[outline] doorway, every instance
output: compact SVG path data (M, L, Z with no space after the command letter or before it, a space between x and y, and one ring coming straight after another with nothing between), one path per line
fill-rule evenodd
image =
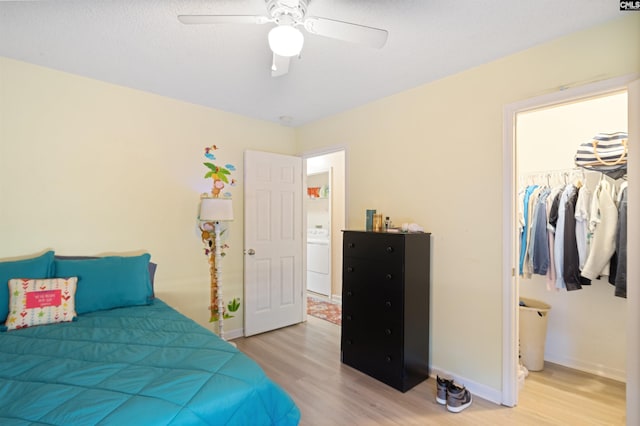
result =
M305 155L304 160L306 177L305 216L307 231L306 260L307 269L306 276L306 286L307 290L335 302L340 302L342 290L342 272L340 267L342 259L342 231L345 227L346 221L346 152L344 148L337 148Z
M565 284L558 270L529 257L527 261L521 256L532 243L539 244L542 239L547 243L541 253L549 254L548 233L544 228L537 241L532 232L520 247L519 273L515 276L521 300L531 300L552 306L545 318L537 316L532 309L519 310L520 331L537 332L536 326L547 324L546 345L534 347L521 336L521 362L533 374L543 368L543 360L588 373L624 382L626 358L626 299L615 295L615 288L609 281L615 282L615 269L611 275L608 266L600 278L591 280L581 279L581 284ZM613 179L599 172L576 168L574 162L577 146L600 133L628 132L627 105L627 91L623 90L516 114L516 160L519 192L536 188L527 200L529 205L540 206L539 199L550 206L554 197L560 199L561 190L573 191L577 198L580 192L580 202L575 207L575 213L558 224L575 224L573 230L580 244L580 259L576 258L582 271L587 263L587 236L591 198L599 185L606 185L616 198L627 180L623 178ZM532 213L523 231L534 228ZM556 250L564 239L555 235ZM594 250L594 259L603 250ZM610 257L601 261L609 265ZM556 258L554 264L564 265ZM529 271L531 265L537 271Z
M319 295L330 298L332 294L331 257L331 215L332 167L325 170L316 170L312 167L311 172L308 166L307 171L307 184L305 201L307 214L307 274L307 290Z
M517 162L518 158L516 139L517 114L583 100L629 89L629 105L637 104L638 84L633 82L636 76L626 76L566 90L513 104L505 107L504 126L504 187L503 222L504 226L503 277L503 292L504 296L503 313L503 404L509 406L518 405L518 307L520 292L517 278L519 261L518 255L516 209L518 178ZM633 322L638 315L638 295L629 295L626 302L627 348L627 359L638 359L638 325ZM629 410L633 407L629 403L638 392L638 376L636 367L627 365L626 377L627 387L627 420L635 418ZM630 242L628 249L629 257L638 250L637 242ZM637 122L630 122L629 134L638 135ZM632 206L638 202L635 195L628 201ZM632 159L637 158L637 154L631 154L629 164L635 164ZM630 106L629 119L635 114ZM636 276L637 272L634 268L630 275ZM634 176L635 170L629 176Z

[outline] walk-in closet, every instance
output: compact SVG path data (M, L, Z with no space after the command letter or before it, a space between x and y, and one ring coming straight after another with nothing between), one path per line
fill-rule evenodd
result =
M626 378L627 301L619 283L616 287L616 266L623 261L593 242L597 226L605 226L597 222L600 215L592 210L601 208L597 198L606 192L617 209L622 207L627 178L623 172L606 174L577 167L574 160L580 144L592 140L596 135L628 132L627 91L620 91L578 101L520 113L516 116L516 148L518 199L517 235L519 236L517 281L520 297L541 301L549 305L544 353L544 361L624 382ZM558 266L558 252L553 250L554 240L545 240L551 250L547 264L529 257L528 244L541 244L541 239L535 240L531 233L536 203L546 203L546 219L538 222L537 229L547 234L547 230L557 231L558 209L555 217L551 207L557 197L563 224L577 229L577 257L569 262L566 255ZM565 262L567 270L578 267L577 276L564 282ZM536 197L531 206L526 201L535 191ZM561 199L562 192L570 192L565 200ZM598 273L586 272L597 267ZM598 257L606 257L604 264ZM616 221L620 210L615 210ZM572 193L566 189L572 185ZM582 276L583 272L592 279Z

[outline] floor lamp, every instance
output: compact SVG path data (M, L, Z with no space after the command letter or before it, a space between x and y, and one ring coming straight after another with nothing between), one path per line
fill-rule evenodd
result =
M202 237L209 247L209 259L211 283L211 306L210 304L211 317L210 322L218 321L219 336L224 340L223 320L224 318L224 304L222 292L221 267L222 253L222 244L220 239L221 229L220 221L233 221L233 215L232 200L228 198L215 198L203 197L201 200L199 219L201 224ZM213 230L213 238L211 235L211 230Z

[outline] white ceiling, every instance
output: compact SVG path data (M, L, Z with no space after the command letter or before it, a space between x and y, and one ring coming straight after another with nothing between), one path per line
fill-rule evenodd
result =
M180 14L216 14L265 15L265 0L132 0L0 1L0 55L263 120L298 126L473 67L569 33L622 16L617 0L410 0L401 1L365 0L310 0L308 16L318 16L386 29L389 33L387 44L378 50L305 33L305 44L300 59L293 59L288 75L271 78L270 67L272 58L267 42L268 25L183 25L175 18Z

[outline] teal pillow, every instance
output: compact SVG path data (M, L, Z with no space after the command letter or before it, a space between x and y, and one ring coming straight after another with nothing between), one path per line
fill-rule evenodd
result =
M9 297L9 290L8 283L10 279L19 278L40 279L53 277L54 265L54 251L49 251L35 258L13 261L0 262L0 322L4 323L8 315Z
M78 277L78 281L76 293L76 311L78 315L90 312L129 306L145 305L153 303L153 294L149 271L150 254L145 254L138 256L125 257L119 256L109 256L92 259L55 259L55 277Z
M155 274L157 267L157 263L149 262L148 266L152 291L152 295L155 299L154 280ZM97 256L75 256L55 255L55 260L76 260L89 259L93 259L100 258Z

